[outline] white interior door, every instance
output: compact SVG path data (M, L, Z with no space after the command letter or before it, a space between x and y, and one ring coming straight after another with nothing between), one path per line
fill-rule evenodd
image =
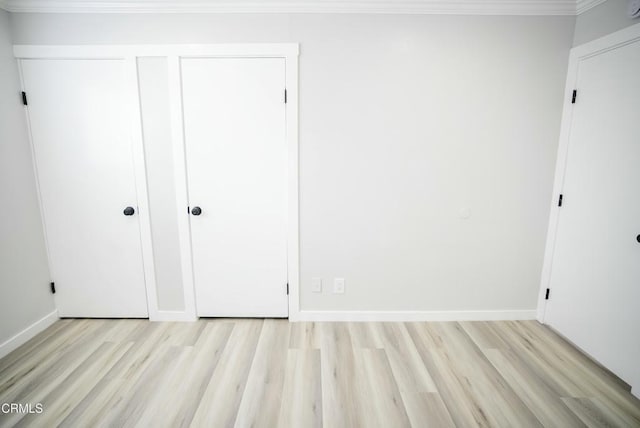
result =
M286 227L287 221L287 157L285 133L285 60L281 58L195 58L182 60L181 67L189 201L191 210L190 219L197 312L199 316L234 317L284 317L288 316Z
M61 317L148 317L136 197L130 122L131 104L128 100L124 60L22 60L21 65L28 101L28 108L52 274L58 290L54 298ZM134 215L123 215L127 206L134 209Z
M640 42L636 42L578 61L577 102L573 108L569 147L563 190L564 200L560 209L550 284L550 298L546 308L545 321L637 389L640 385L640 310L640 179Z

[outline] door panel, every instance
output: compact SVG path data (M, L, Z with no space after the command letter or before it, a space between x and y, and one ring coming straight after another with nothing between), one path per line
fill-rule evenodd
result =
M640 300L640 244L637 240L640 230L640 137L638 125L640 114L640 43L636 42L580 61L577 87L578 97L573 112L568 157L563 188L564 199L560 213L552 268L550 299L546 307L545 321L622 378L636 387L640 387L640 335L637 330L640 325L640 316L636 306Z
M57 286L56 303L61 317L148 317L147 304L136 199L136 194L132 155L132 142L126 93L125 62L120 60L21 60L21 66L29 103L28 108L52 274ZM129 205L137 211L134 215L126 216L122 212Z
M199 316L262 317L286 317L288 312L286 289L287 275L286 223L287 189L287 159L285 132L285 106L284 101L285 61L278 58L197 58L182 60L183 99L189 200L192 209L197 206L202 210L201 215L190 215L197 311Z

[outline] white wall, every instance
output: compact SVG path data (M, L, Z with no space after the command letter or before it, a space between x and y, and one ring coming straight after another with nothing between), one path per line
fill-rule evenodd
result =
M25 118L20 95L20 85L17 66L13 56L8 13L0 9L0 357L17 342L5 343L11 338L55 310L53 298L49 291L49 274L40 214Z
M629 0L608 0L603 3L579 15L576 20L574 39L573 45L576 46L606 35L636 23L640 23L640 19L632 19L627 16L627 9Z
M405 15L227 15L14 14L11 19L16 44L300 42L300 169L301 305L304 310L535 310L543 254L569 48L573 40L574 17L409 16ZM346 294L334 295L328 291L333 277L346 277ZM324 294L310 293L311 277L324 278ZM169 174L170 169L155 167L151 174ZM180 286L158 278L162 287ZM470 218L460 218L463 210L469 210Z

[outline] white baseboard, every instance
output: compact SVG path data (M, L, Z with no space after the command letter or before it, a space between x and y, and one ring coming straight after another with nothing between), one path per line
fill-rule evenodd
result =
M150 314L149 320L152 321L166 322L170 321L181 322L192 322L197 320L197 317L187 312L183 311L158 311L154 314Z
M319 321L386 322L432 321L487 321L510 320L531 320L536 319L536 309L530 310L509 310L487 311L305 311L307 310L300 311L296 319L299 321Z
M0 358L5 356L50 326L58 320L59 318L57 310L55 310L26 328L4 342L0 346Z

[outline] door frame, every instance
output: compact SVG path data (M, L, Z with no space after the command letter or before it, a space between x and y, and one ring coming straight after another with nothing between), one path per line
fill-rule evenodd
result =
M299 45L295 43L227 43L229 44L175 45L168 44L158 45L14 45L14 55L19 63L24 59L120 59L126 61L128 90L134 113L132 119L134 164L140 223L141 238L149 317L150 321L194 321L198 318L196 313L194 279L189 218L185 212L188 204L186 160L183 119L180 66L180 58L285 58L285 85L287 92L286 119L287 169L287 268L289 289L288 306L290 322L299 320L299 171L298 128L298 67ZM160 311L158 306L144 149L144 139L141 117L141 105L138 81L137 61L139 57L167 57L169 88L171 133L173 152L174 179L176 186L176 209L180 246L183 287L185 311ZM37 166L34 159L34 170L38 184ZM29 122L28 111L25 107L25 113ZM33 154L33 141L30 147Z
M577 84L579 73L580 62L587 59L640 40L640 23L639 23L571 49L570 53L564 97L562 118L556 164L554 184L553 188L541 280L538 298L537 318L541 323L545 323L547 302L546 297L546 290L550 287L560 211L558 204L559 195L563 193L563 188L568 160L568 154L573 116L573 108L572 99L574 90L578 90L577 100L580 96Z
M287 275L289 288L288 303L288 316L290 321L297 321L299 317L299 217L298 114L298 43L279 43L277 44L226 44L202 46L192 46L168 56L172 137L173 145L174 170L180 239L185 306L185 315L197 320L194 269L190 222L190 217L187 211L188 203L188 185L183 113L181 63L182 58L283 58L285 62L285 88L287 92L287 101L285 109L287 161Z

